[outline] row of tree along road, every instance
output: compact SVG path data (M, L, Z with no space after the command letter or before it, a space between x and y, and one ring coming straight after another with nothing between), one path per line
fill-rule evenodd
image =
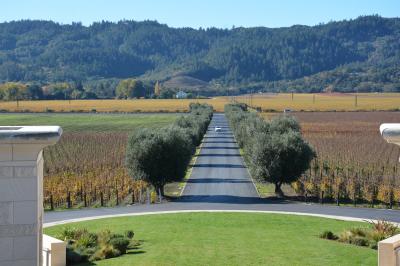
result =
M165 184L172 182L181 181L185 176L191 158L195 151L195 147L199 145L207 129L213 114L213 110L210 105L204 104L190 103L190 113L177 119L173 125L157 129L143 129L136 131L129 137L126 155L126 165L129 173L135 180L143 180L153 185L159 195L163 197Z
M280 116L270 121L266 121L257 115L257 113L247 111L247 106L243 104L230 104L225 106L225 112L239 146L243 150L245 159L251 174L257 180L270 182L275 184L275 191L277 195L283 195L281 188L282 184L287 183L289 184L297 180L309 168L311 160L315 157L315 153L313 149L302 137L299 124L292 116Z

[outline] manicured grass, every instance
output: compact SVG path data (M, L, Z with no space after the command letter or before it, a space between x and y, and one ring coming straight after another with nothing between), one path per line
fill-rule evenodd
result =
M23 125L58 125L62 127L65 132L78 132L82 131L103 132L117 131L119 132L130 131L139 127L160 127L172 123L179 116L175 114L98 114L0 114L0 125L14 126Z
M135 239L144 241L139 249L130 251L127 255L117 258L96 262L95 265L119 266L138 265L376 265L377 259L377 252L369 248L365 248L322 239L318 237L323 230L330 230L337 234L346 229L358 226L367 226L367 224L312 217L272 214L250 213L182 213L180 214L164 214L96 220L71 224L71 226L78 228L86 227L90 230L97 231L108 229L121 233L125 230L131 229L135 231ZM45 233L55 236L65 225L45 228Z

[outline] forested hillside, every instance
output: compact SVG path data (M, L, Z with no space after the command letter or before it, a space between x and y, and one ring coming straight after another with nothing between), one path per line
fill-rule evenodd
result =
M121 21L117 23L105 22L95 23L88 27L75 23L71 25L63 25L49 21L33 21L29 20L0 23L0 81L39 82L43 84L54 82L81 82L94 85L89 87L96 92L109 89L106 84L116 84L116 79L137 78L153 83L158 80L162 83L177 76L189 77L198 80L204 90L222 90L230 86L234 92L252 90L277 91L321 91L325 90L342 91L400 91L400 19L375 16L365 16L353 20L327 23L311 27L297 25L285 28L267 28L263 27L222 29L212 28L207 29L173 28L151 21L138 22L132 21ZM203 81L209 83L208 87L204 89Z

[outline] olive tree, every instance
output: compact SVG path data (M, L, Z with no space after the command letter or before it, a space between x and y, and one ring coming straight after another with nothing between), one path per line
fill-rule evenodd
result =
M281 187L283 183L291 183L295 181L309 168L311 160L314 158L315 154L311 146L303 140L300 133L293 130L289 130L281 133L276 132L262 133L256 135L251 155L251 170L256 178L270 182L275 184L275 194L282 196L283 194Z
M165 184L170 182L179 181L183 179L194 148L190 139L185 130L177 127L169 127L156 130L143 129L136 132L129 137L126 155L126 164L129 174L135 179L143 180L153 185L157 192L164 196L164 188Z

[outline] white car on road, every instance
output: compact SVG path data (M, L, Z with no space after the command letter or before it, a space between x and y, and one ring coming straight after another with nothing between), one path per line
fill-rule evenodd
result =
M215 128L215 132L217 132L217 133L222 131L222 128L217 126Z

